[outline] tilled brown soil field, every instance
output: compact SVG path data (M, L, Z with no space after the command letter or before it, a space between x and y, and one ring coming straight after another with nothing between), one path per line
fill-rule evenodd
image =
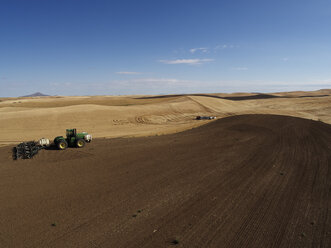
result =
M11 147L0 147L0 247L174 247L331 247L331 126L320 122L291 117L271 115L243 115L224 118L185 132L170 135L138 138L97 139L83 149L43 150L31 160L12 161L11 156Z

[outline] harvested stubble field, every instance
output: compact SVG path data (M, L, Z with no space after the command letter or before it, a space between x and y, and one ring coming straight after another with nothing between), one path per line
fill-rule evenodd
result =
M227 94L205 94L150 96L96 96L74 97L46 97L24 98L4 98L0 103L0 131L1 129L0 145L13 144L26 140L38 139L42 137L51 138L64 134L66 128L75 128L92 133L94 137L138 137L173 133L183 131L200 125L205 122L195 122L196 115L212 115L220 118L230 116L244 114L273 114L293 116L322 121L331 124L331 90L321 90L313 92L297 92L266 94L249 94L245 93Z
M146 103L146 115L139 124L130 123L135 135L158 126L168 132L176 123L190 129L183 132L145 137L121 138L100 138L94 140L83 149L43 150L33 159L15 161L11 159L11 146L0 147L0 247L191 247L331 247L331 199L330 195L331 181L331 125L324 122L288 116L250 113L256 105L263 105L264 111L270 110L295 113L295 109L302 109L294 115L312 115L316 119L323 118L327 123L329 107L327 101L328 97L294 98L277 99L279 103L271 104L275 99L246 100L242 101L221 99L208 96L177 96L168 98L157 98L158 103ZM185 100L191 103L188 109L195 107L208 109L207 114L232 115L209 123L203 121L196 125L192 119L198 112L194 109L186 115L181 104ZM156 115L155 107L169 102L174 115L168 113ZM292 108L277 110L276 106L282 101L292 101ZM241 102L246 102L249 114L237 115ZM61 108L60 115L70 106L59 107L45 106L41 110L55 111L51 108ZM33 111L28 107L22 107L19 111ZM23 113L23 120L34 122ZM160 134L156 129L147 134ZM116 125L110 125L110 130L116 130ZM123 114L134 115L134 110ZM2 119L0 124L9 128ZM185 116L183 123L178 116ZM208 124L193 128L201 123ZM317 100L322 102L318 108Z

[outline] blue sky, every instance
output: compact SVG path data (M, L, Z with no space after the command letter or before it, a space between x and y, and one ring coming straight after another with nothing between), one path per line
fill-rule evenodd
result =
M92 95L155 94L207 92L236 92L240 91L263 92L298 90L314 90L322 88L331 88L331 0L281 0L275 1L263 0L203 0L141 0L137 1L129 0L116 1L104 0L0 0L0 96L18 96L38 91L54 95Z

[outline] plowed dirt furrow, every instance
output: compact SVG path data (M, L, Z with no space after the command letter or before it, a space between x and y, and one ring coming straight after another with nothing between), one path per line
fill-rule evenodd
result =
M244 115L228 117L181 133L169 135L137 138L97 139L82 149L52 150L43 150L32 160L11 161L11 147L0 147L0 247L126 247L185 247L189 248L248 247L331 247L330 199L331 179L331 126L320 122L285 116L265 115Z

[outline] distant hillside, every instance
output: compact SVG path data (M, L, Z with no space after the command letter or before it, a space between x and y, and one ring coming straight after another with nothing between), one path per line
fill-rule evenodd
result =
M23 97L32 97L45 96L49 96L49 95L44 94L40 92L38 92L28 95L20 96Z

